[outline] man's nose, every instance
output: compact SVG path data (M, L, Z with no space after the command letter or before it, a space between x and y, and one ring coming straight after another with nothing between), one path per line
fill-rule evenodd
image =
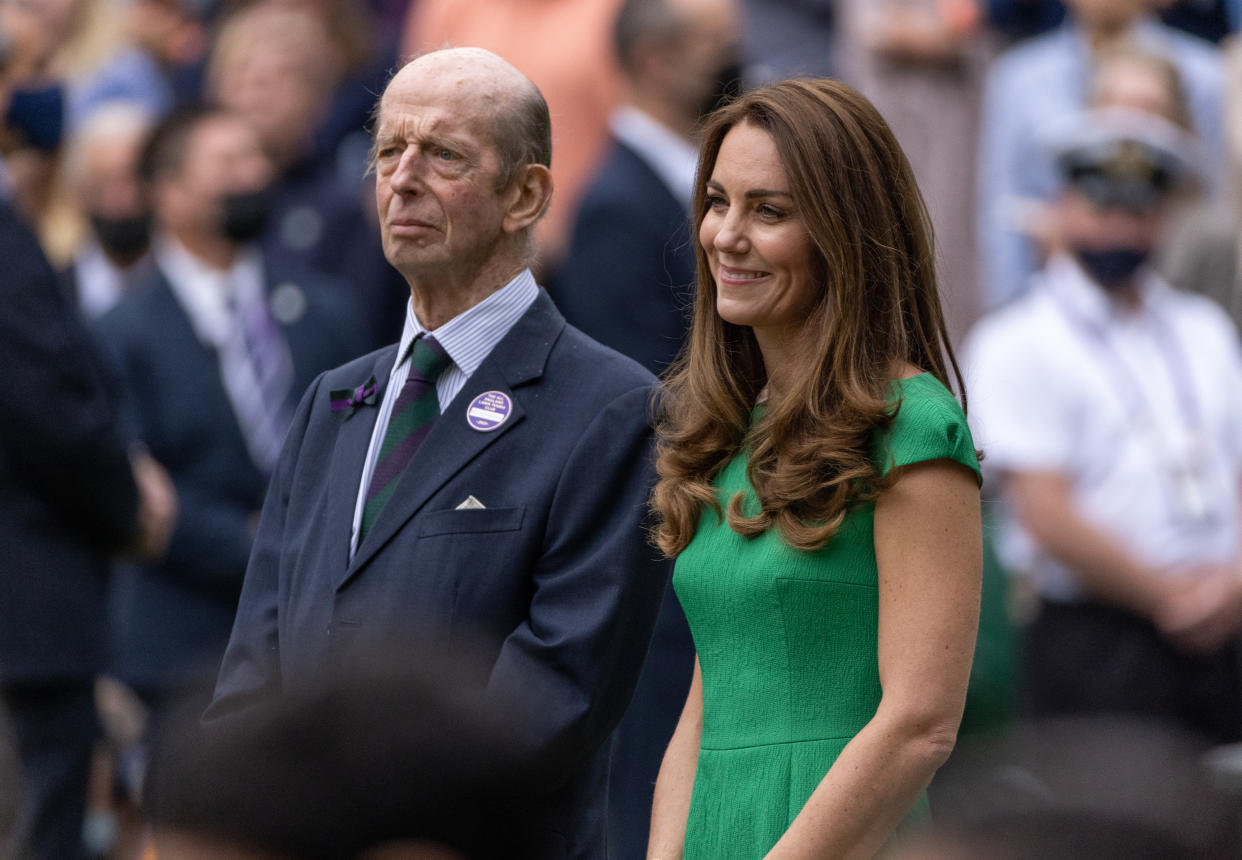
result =
M405 194L416 193L421 189L422 179L422 167L423 161L418 147L410 146L403 151L390 178L390 185L395 192Z

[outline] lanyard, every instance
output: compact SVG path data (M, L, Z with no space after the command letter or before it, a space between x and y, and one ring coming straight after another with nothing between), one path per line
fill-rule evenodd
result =
M1133 420L1141 413L1153 411L1142 384L1118 352L1104 326L1095 320L1090 319L1073 306L1060 287L1052 286L1051 293L1059 310L1071 328L1075 330L1093 347L1126 403L1129 419ZM1158 346L1168 369L1178 403L1189 429L1203 431L1203 418L1186 354L1171 325L1156 314L1144 313L1144 318L1155 333Z

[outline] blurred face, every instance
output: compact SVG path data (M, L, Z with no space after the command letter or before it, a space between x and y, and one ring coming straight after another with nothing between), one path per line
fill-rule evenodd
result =
M142 136L105 138L93 141L82 154L81 171L75 186L78 199L84 211L106 217L120 219L138 216L147 211L146 201L136 173L137 161L142 143Z
M252 45L237 48L227 62L222 65L214 82L216 97L222 105L247 120L256 130L265 148L274 158L283 161L296 157L309 142L320 114L327 91L318 85L323 77L312 73L314 58L309 52L319 49L326 53L331 49L328 45L293 45L284 39L277 38L262 46Z
M222 216L221 200L223 196L258 191L271 183L272 167L253 130L241 118L223 114L200 122L189 135L180 172L160 181L157 188L158 217L175 229L210 235L219 233Z
M1121 107L1153 114L1174 123L1181 121L1174 94L1170 90L1169 82L1162 73L1150 65L1130 58L1116 58L1101 66L1098 71L1091 102L1093 107L1110 108Z
M752 327L762 343L764 337L786 339L797 332L820 292L812 277L812 243L790 193L790 184L773 139L766 131L747 123L732 128L725 136L707 186L707 208L699 228L699 240L706 253L717 290L717 312L726 322Z
M1101 208L1082 194L1067 190L1058 202L1057 211L1060 233L1067 245L1094 251L1101 251L1118 248L1152 249L1156 244L1163 221L1161 210L1138 214L1119 207Z
M452 279L479 268L496 254L505 232L505 198L495 187L499 174L499 156L491 134L490 115L499 107L487 75L462 66L462 61L432 53L404 68L390 84L382 99L375 146L376 199L384 251L389 262L409 280Z
M1108 30L1119 29L1127 26L1140 15L1148 11L1153 6L1153 0L1065 0L1065 4L1079 23L1088 27Z
M661 81L664 88L678 102L687 119L696 120L714 106L714 101L722 84L721 75L724 70L736 68L740 61L739 14L734 0L673 0L671 6L686 28L682 36L671 44L668 54L668 63Z

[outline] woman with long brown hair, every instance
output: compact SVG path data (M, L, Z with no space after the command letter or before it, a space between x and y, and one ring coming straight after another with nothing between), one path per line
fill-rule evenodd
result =
M953 745L967 686L977 620L981 561L977 458L962 409L948 389L950 369L961 388L938 299L928 218L907 161L879 113L853 90L831 80L787 81L754 91L712 114L705 130L695 202L699 270L690 341L667 383L654 498L659 546L677 561L674 583L692 629L698 658L687 704L664 759L656 789L649 858L870 857L882 849L901 824L921 816L923 790Z

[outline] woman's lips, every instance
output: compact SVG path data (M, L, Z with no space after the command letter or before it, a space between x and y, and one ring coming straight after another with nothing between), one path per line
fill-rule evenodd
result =
M770 273L760 270L738 269L722 266L720 269L720 276L722 280L730 283L741 284L752 282L767 277Z

